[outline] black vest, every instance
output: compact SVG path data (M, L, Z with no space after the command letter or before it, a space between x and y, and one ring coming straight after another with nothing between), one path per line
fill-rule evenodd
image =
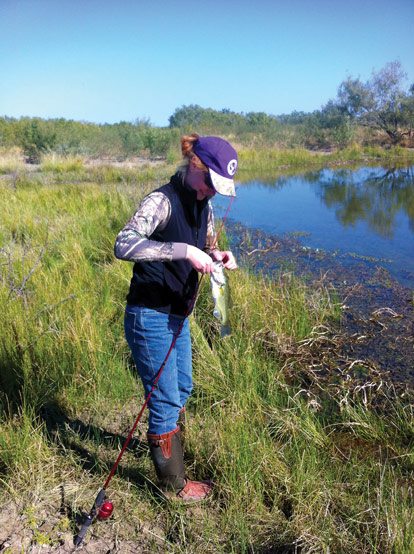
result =
M135 263L133 269L133 275L127 300L128 304L143 306L162 312L182 316L189 315L197 288L198 274L187 260L178 260L169 262L152 261ZM168 196L171 206L171 215L169 221L164 230L154 232L148 239L163 242L183 242L204 249L206 241L208 214L208 200L197 201L197 192L184 187L182 176L177 173L171 179L169 183L156 190Z

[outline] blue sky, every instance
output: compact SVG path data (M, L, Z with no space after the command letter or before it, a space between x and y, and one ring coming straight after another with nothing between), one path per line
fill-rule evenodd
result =
M391 60L399 60L408 74L407 85L414 82L414 0L273 0L157 0L0 0L0 115L54 117L100 122L133 121L137 118L149 118L154 125L168 125L168 117L181 105L195 104L216 109L228 108L238 112L260 111L277 114L318 109L336 94L338 85L348 75L359 76L364 80Z

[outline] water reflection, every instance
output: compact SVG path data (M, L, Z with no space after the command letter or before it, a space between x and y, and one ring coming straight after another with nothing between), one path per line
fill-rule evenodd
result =
M303 236L302 245L314 248L390 261L387 267L402 282L414 287L414 252L413 243L414 221L414 166L401 168L367 167L357 169L319 170L299 175L278 176L263 178L257 175L255 180L239 185L237 189L237 198L232 209L231 217L249 227L255 227L277 235L296 233ZM217 196L214 201L219 210L227 205L226 200Z
M370 229L384 237L393 237L395 232L395 222L397 214L401 212L407 215L410 228L414 232L414 176L413 167L403 169L384 169L380 175L377 171L371 171L364 177L357 173L344 170L326 175L326 171L314 176L307 176L309 182L314 182L317 187L318 194L328 208L336 208L336 216L344 226L354 225L360 220L366 221Z

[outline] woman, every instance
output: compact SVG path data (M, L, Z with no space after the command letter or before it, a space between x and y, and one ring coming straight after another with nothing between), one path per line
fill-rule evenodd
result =
M227 141L218 137L192 135L182 137L181 145L184 162L169 182L144 198L134 215L118 235L115 244L116 258L135 262L125 313L125 334L146 393L150 392L155 377L174 339L181 326L176 342L149 402L149 417L148 440L152 458L162 489L170 496L186 501L200 501L211 493L211 483L186 480L180 433L180 427L177 423L192 389L192 358L188 316L192 310L197 291L198 273L211 273L214 261L222 261L225 269L236 269L237 265L232 252L217 250L213 213L209 200L216 192L229 196L235 196L233 177L237 169L237 153Z

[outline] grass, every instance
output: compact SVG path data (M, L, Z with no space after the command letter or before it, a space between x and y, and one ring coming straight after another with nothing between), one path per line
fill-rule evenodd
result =
M264 148L246 149L242 148L239 152L240 178L246 177L250 174L278 169L313 168L357 163L369 164L381 162L406 163L414 163L414 151L400 147L384 148L371 146L363 147L356 143L346 148L329 152L314 152L301 148L284 149Z
M16 147L7 149L0 147L0 175L5 174L18 172L24 168L24 160L22 152L19 148Z
M75 156L60 156L54 153L52 153L43 156L41 163L41 170L44 172L51 172L59 174L70 172L74 172L77 173L82 172L85 166L84 161L81 157Z
M413 404L392 394L392 388L366 395L337 376L335 384L310 379L309 369L294 347L312 341L318 328L337 326L340 309L324 287L311 288L290 274L273 281L243 269L230 275L233 335L221 341L212 310L208 279L204 279L192 322L195 390L190 402L186 455L190 475L199 478L210 477L216 482L216 496L203 507L189 508L162 503L152 484L156 478L144 445L145 421L139 426L133 451L127 452L109 490L116 507L113 520L95 524L96 534L108 540L130 542L148 552L257 552L286 551L352 553L410 553L414 539L412 482L414 471L414 421ZM122 328L123 307L131 272L130 265L113 259L112 249L115 235L129 217L139 199L169 173L170 167L121 170L122 180L108 168L52 167L48 171L1 182L2 214L0 242L1 266L0 296L2 339L0 345L0 480L4 511L15 505L23 540L52 549L75 532L76 516L89 509L141 404L141 389L130 370L129 355Z

